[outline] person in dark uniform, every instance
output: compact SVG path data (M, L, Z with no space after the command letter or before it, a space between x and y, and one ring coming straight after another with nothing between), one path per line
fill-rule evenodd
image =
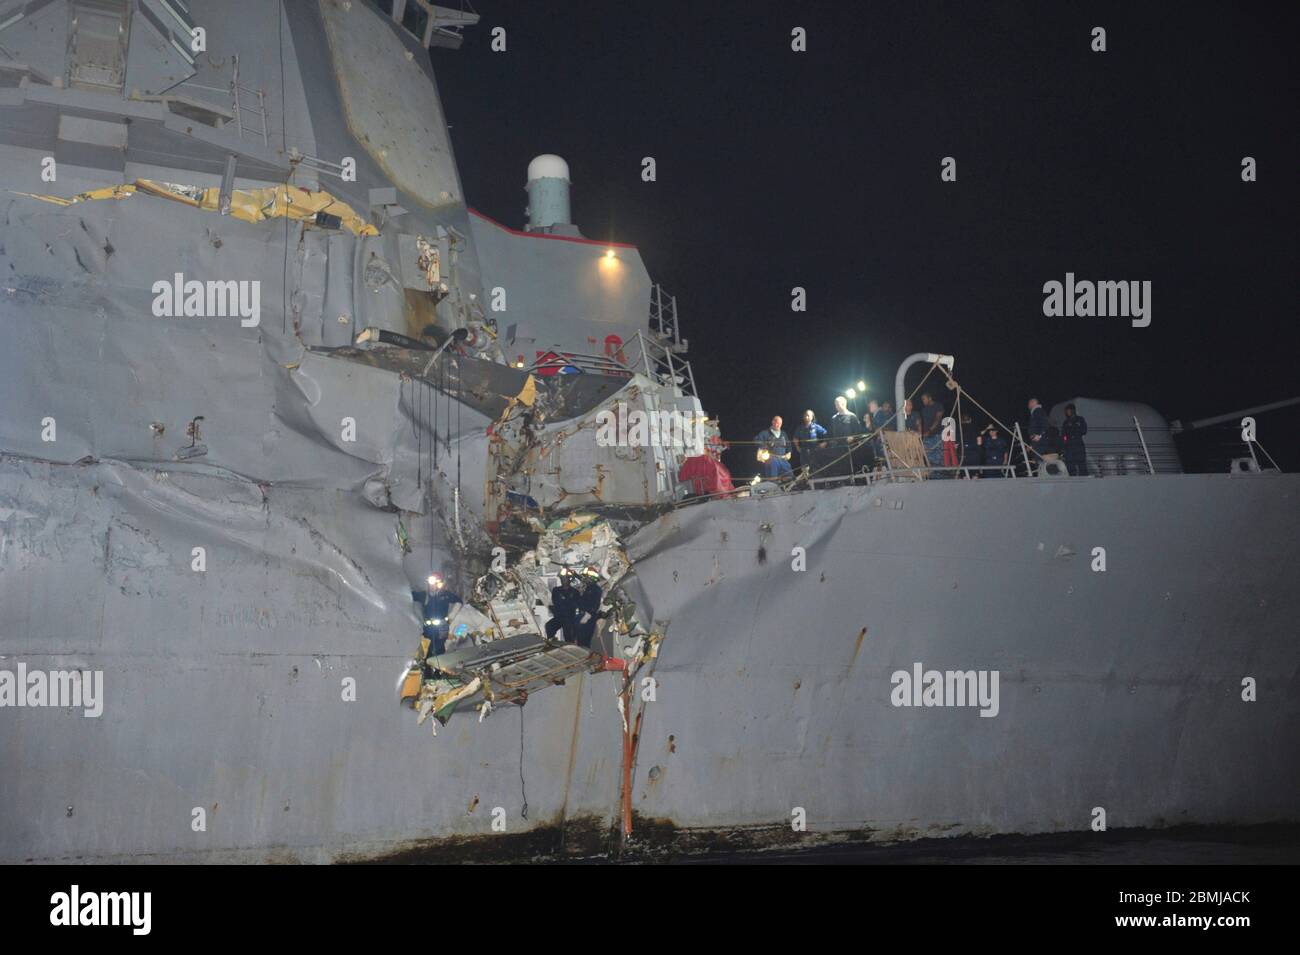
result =
M770 427L758 433L754 439L758 446L761 475L765 478L789 477L793 473L789 462L791 455L791 444L789 435L782 430L783 419L778 415L773 418Z
M880 406L878 400L872 399L867 404L867 410L863 416L863 423L865 431L870 432L875 430L874 422L876 414L880 411Z
M811 475L815 477L822 456L820 451L825 448L827 432L825 428L815 421L815 413L811 410L805 410L803 423L795 433L795 441L799 456L801 466L808 468Z
M985 430L981 437L981 442L983 457L983 462L986 467L1001 467L1006 464L1010 447L1007 437L1001 434L996 425L990 424ZM1000 478L1004 476L1004 472L987 470L982 472L985 477Z
M869 447L856 439L863 433L862 425L856 414L847 410L847 399L839 395L835 400L836 413L831 420L831 428L833 455L837 460L831 472L837 476L851 476L857 473L857 469L872 459Z
M914 402L910 399L905 399L903 412L905 430L913 432L920 436L921 432L921 416L915 409Z
M936 468L942 466L942 432L944 413L943 407L927 392L922 395L921 423L922 427L922 437L927 459L931 467ZM935 478L942 475L934 473Z
M577 605L574 642L586 649L590 649L598 620L606 616L600 609L603 591L596 576L590 574L583 584Z
M877 445L877 439L874 435L874 419L879 410L879 401L872 399L867 404L867 409L860 419L864 435L872 435L868 439L868 443L871 448L873 457L878 458L882 456Z
M552 619L547 622L545 628L547 640L555 640L558 633L564 642L574 643L585 648L590 648L597 621L607 616L600 609L603 591L596 576L592 574L584 578L574 574L567 568L561 568L559 586L552 589Z
M567 568L562 568L559 577L559 585L551 590L552 601L551 605L552 617L545 625L545 632L548 640L555 640L557 633L563 632L563 640L576 642L578 631L579 602L581 595L575 585L574 577Z
M412 598L420 604L423 617L422 635L430 640L430 655L440 655L446 652L446 645L449 629L448 619L455 607L463 602L459 595L444 588L444 580L437 574L431 574L428 579L428 589L424 591L412 591Z
M877 400L871 400L868 405L868 411L863 417L864 431L873 435L870 441L873 453L877 460L882 460L885 456L882 434L883 430L883 423L888 419L883 407Z
M1056 452L1051 440L1051 426L1046 411L1036 397L1028 400L1028 408L1030 413L1029 424L1027 431L1031 450L1043 458Z
M1075 405L1071 403L1066 405L1064 410L1065 416L1061 429L1061 438L1063 445L1063 457L1070 476L1087 476L1086 446L1083 437L1088 432L1086 420L1077 414Z

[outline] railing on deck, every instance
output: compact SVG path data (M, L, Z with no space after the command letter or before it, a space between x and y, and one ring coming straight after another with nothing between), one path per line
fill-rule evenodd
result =
M651 286L649 316L649 334L638 331L612 351L600 355L577 352L548 352L538 357L526 370L544 375L580 372L618 377L639 373L688 397L698 397L691 363L683 357L690 343L681 339L678 321L676 297L665 293L659 284Z
M747 477L741 477L733 491L709 495L689 496L676 502L675 507L687 506L720 497L764 497L846 485L869 486L939 479L1022 479L1028 476L1038 477L1043 461L1031 451L1034 475L1027 475L1020 441L1015 437L1008 451L1008 461L999 465L932 466L927 463L909 465L891 456L872 469L861 469L851 474L805 474L803 469L796 470L791 477L783 480L763 479L753 485ZM1177 449L1166 443L1152 443L1152 434L1136 421L1132 427L1098 427L1089 429L1089 435L1107 435L1107 441L1086 445L1088 474L1075 477L1061 473L1058 480L1081 480L1142 475L1184 473ZM1064 458L1058 454L1056 468L1065 469Z
M674 355L673 349L637 331L632 338L624 342L615 353L601 355L573 352L552 352L542 355L526 368L527 372L547 375L572 373L576 372L621 377L639 373L667 387L679 389L683 395L696 397L695 381L689 361Z
M679 388L685 396L697 397L695 382L690 362L680 357L674 357L674 349L666 345L648 339L638 331L633 342L628 343L625 348L639 349L639 355L632 356L635 363L638 357L640 363L635 365L635 369L667 386Z
M1139 473L1179 473L1182 469L1181 460L1176 448L1171 443L1152 443L1150 434L1137 427L1090 427L1088 435L1084 438L1090 473L1104 476ZM1088 443L1092 436L1105 436L1105 440ZM1113 470L1110 462L1102 459L1114 457Z

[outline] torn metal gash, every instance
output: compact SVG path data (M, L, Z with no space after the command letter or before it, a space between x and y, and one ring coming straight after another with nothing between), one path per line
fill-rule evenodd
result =
M444 726L456 708L476 708L481 722L500 703L525 704L530 694L584 672L617 671L621 678L616 689L620 694L653 655L663 634L647 628L637 617L636 607L619 586L631 565L611 524L590 514L574 514L543 526L537 545L506 570L492 571L478 579L471 600L453 609L447 621L449 633L444 654L434 653L429 638L421 638L419 651L399 682L399 697L417 710L421 724L430 714ZM545 626L552 618L551 597L566 572L579 579L579 586L597 595L596 613L587 613L595 632L591 647L553 640Z

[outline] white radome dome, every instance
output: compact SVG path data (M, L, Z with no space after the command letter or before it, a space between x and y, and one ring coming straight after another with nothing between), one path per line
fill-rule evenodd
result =
M537 179L548 178L562 179L567 182L569 181L569 168L567 163L562 157L552 154L541 154L531 160L527 168L527 178L530 182Z

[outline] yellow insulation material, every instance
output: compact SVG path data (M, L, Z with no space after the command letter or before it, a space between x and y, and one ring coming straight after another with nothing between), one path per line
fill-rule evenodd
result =
M367 236L379 235L378 230L362 218L346 203L323 191L311 191L295 186L282 184L266 188L233 190L231 196L230 215L243 221L259 222L282 217L319 224L315 220L318 213L336 217L343 228L356 235ZM83 192L70 198L19 192L15 194L62 206L82 202L108 199L121 200L140 192L178 202L207 211L219 211L220 193L219 187L198 187L139 178L135 182Z

